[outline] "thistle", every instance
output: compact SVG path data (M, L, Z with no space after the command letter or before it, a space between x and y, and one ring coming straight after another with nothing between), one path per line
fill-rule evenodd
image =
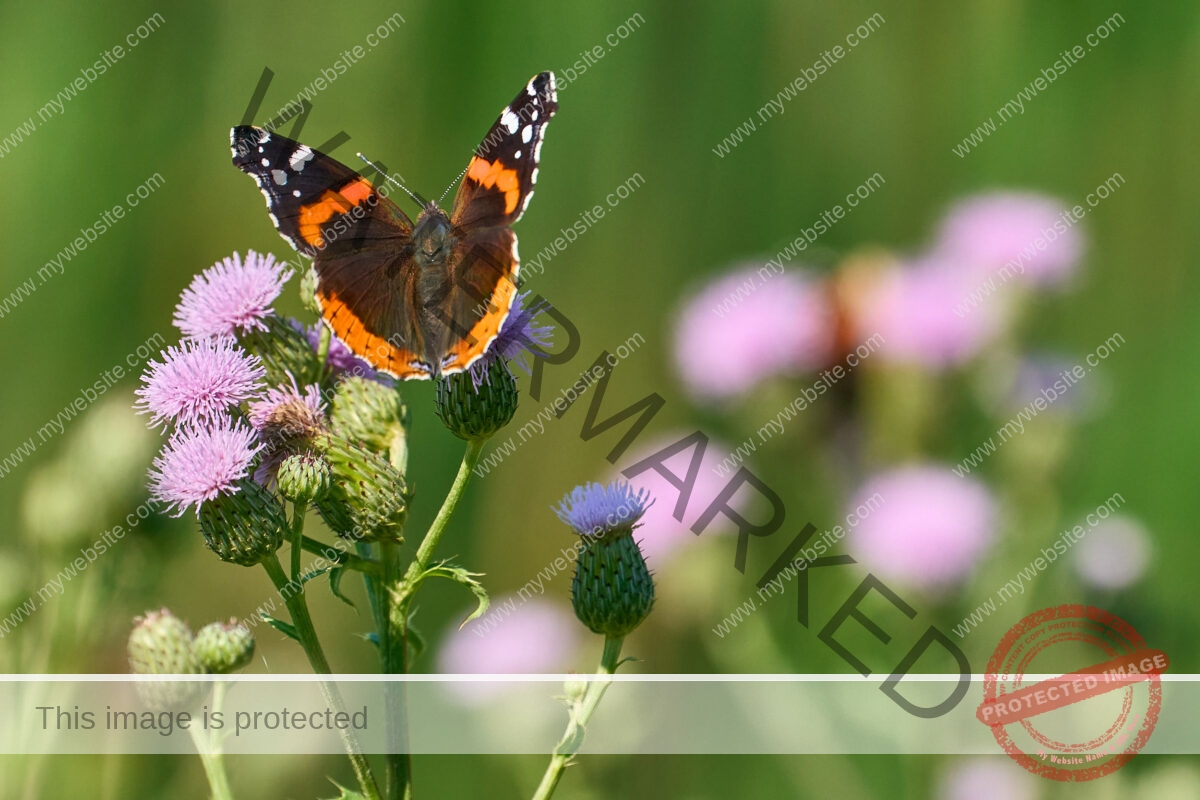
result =
M251 662L255 648L255 641L250 631L233 620L228 623L215 622L207 625L197 633L192 643L192 653L195 659L207 672L215 674L228 674L243 668Z
M151 611L136 619L127 644L127 652L131 669L135 674L154 675L201 674L205 669L192 652L193 636L188 626L164 608L158 611ZM137 683L137 689L144 702L154 710L175 710L185 708L197 699L204 690L203 684L187 681L145 681Z

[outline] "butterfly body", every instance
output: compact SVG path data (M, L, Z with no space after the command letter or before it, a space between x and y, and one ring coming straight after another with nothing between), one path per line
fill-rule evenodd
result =
M449 213L434 203L424 203L414 223L387 195L386 190L327 155L262 128L240 125L231 131L233 164L253 177L267 201L269 213L280 234L302 254L313 259L318 279L317 297L325 323L346 346L380 370L403 379L424 379L465 370L485 353L502 328L515 297L519 265L516 236L510 226L520 218L532 197L546 124L558 108L552 72L537 74L511 104L505 107L470 160Z

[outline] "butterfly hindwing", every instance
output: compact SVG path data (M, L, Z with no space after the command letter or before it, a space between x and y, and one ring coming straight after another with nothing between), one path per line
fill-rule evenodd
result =
M559 108L553 72L544 72L535 76L510 104L504 108L470 161L454 201L451 219L457 229L511 225L520 219L532 196L538 175L538 163L547 124Z
M439 322L433 328L441 337L433 350L444 354L439 365L443 373L455 373L466 369L485 353L500 331L507 318L516 294L519 263L516 234L506 226L475 231L459 242L449 266L448 291L434 303L429 303L428 310Z

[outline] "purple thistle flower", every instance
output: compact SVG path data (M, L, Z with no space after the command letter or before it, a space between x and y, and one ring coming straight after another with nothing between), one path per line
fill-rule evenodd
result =
M553 339L554 325L535 323L534 319L549 307L549 303L542 299L527 308L525 304L530 292L517 294L498 334L482 358L478 359L469 369L475 389L488 380L488 368L497 360L502 359L516 363L526 374L531 374L529 357L531 353L536 357L541 357L533 348L545 349L551 346Z
M181 296L173 321L186 337L197 338L228 336L267 328L261 321L273 313L271 305L281 292L283 285L294 274L285 262L277 263L273 254L262 256L251 249L243 262L238 252L198 274Z
M373 369L367 361L357 356L343 343L335 337L331 337L326 363L335 379L345 376L354 376L386 383L392 382L390 377ZM310 326L305 326L298 320L289 318L289 323L297 330L303 332L314 352L319 352L320 334L322 323L318 322Z
M150 474L150 491L153 498L163 503L178 517L194 504L198 516L200 504L222 495L236 493L238 481L246 477L250 464L263 445L255 443L255 432L242 422L222 418L212 427L187 426L177 430L154 462Z
M141 413L152 413L151 426L170 420L180 424L194 424L201 421L212 421L225 415L229 408L254 395L265 372L259 360L243 350L231 339L184 340L179 347L169 347L162 355L164 362L150 361L142 378L144 385L134 393L140 398L134 407Z
M615 481L607 485L592 482L578 487L567 494L554 510L561 521L571 527L579 535L600 535L614 530L632 528L654 503L646 489L634 490L626 481Z

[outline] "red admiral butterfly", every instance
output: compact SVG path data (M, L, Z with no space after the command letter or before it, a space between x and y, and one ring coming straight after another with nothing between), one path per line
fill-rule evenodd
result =
M323 319L338 339L377 369L403 379L422 379L463 371L484 354L503 326L515 297L519 262L516 234L509 227L521 217L532 196L546 124L558 109L554 73L544 72L534 77L512 103L505 107L469 163L449 213L415 195L422 208L414 224L402 210L359 173L323 153L259 127L244 125L231 129L233 164L254 178L267 201L270 216L282 236L300 253L313 259L319 281L317 293Z

